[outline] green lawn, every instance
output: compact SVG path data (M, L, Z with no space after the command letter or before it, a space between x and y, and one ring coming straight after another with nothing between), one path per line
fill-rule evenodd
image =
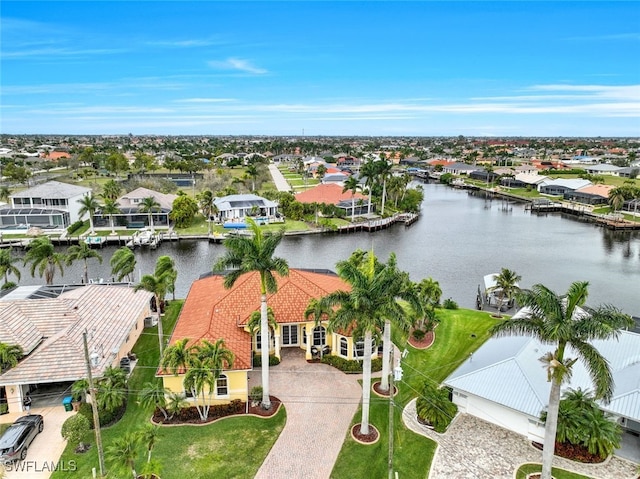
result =
M445 378L489 337L488 329L497 321L485 312L462 309L458 310L438 310L438 316L442 320L436 331L436 341L430 349L419 351L407 346L407 335L395 330L392 341L402 350L406 347L410 353L402 360L403 378L398 385L399 392L395 399L394 420L394 444L393 467L402 479L423 479L427 477L436 447L435 442L412 432L403 425L401 417L402 410L407 403L419 394L420 389L426 380L440 382ZM354 441L349 432L331 475L333 479L360 477L386 477L388 469L388 427L389 401L372 394L370 412L370 421L381 433L381 439L374 445L362 445ZM361 411L360 408L354 418L352 424L360 423Z
M163 465L162 479L206 479L215 477L252 479L283 428L286 419L284 407L276 416L266 419L251 417L239 417L229 418L204 426L162 427L152 456ZM135 431L147 423L152 413L151 409L141 407L137 402L137 393L147 381L153 381L159 356L158 347L157 328L149 328L144 331L133 350L137 355L139 361L129 381L130 392L127 410L124 417L115 425L102 431L103 444L107 447L113 439L128 431ZM95 446L95 437L93 431L83 439L93 445L89 453L78 455L68 445L61 458L62 462L75 461L78 469L75 477L90 478L92 467L98 468L97 450ZM163 320L164 332L169 335L175 325L183 301L172 301ZM68 476L68 472L59 471L52 475L52 479L62 479ZM111 471L109 478L131 477L129 475L116 475ZM140 467L144 459L142 447L138 463ZM247 453L238 454L239 450Z
M591 476L585 476L580 474L574 473L561 469L556 468L552 468L552 475L557 479L591 479ZM526 479L527 475L532 473L541 471L541 464L523 464L518 470L516 474L516 479Z

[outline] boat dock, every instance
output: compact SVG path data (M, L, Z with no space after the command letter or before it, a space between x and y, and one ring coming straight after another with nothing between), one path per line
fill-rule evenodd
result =
M370 220L365 222L341 226L337 230L338 233L351 233L363 231L370 232L380 231L387 228L396 223L402 223L406 226L410 226L418 220L419 215L414 213L404 213L402 214L397 214L391 217L374 220Z

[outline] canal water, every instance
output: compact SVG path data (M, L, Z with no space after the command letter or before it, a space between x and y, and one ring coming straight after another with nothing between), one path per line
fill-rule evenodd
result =
M355 233L346 235L324 234L285 237L275 254L288 260L290 267L334 269L336 262L347 258L357 248L373 251L384 262L395 251L400 268L410 273L414 282L429 276L440 282L444 298L452 297L461 307L474 308L477 289L484 275L497 272L504 267L515 271L522 276L521 287L528 287L539 282L559 293L564 293L573 281L590 281L589 305L612 304L631 314L640 315L640 233L611 231L561 214L536 215L525 210L523 205L498 199L487 199L480 195L438 184L426 184L421 218L411 226L396 225L387 230L373 233ZM185 297L192 282L201 275L210 271L217 258L224 253L224 247L201 240L182 240L174 243L164 243L155 251L136 250L137 276L153 272L156 259L162 255L171 255L175 260L179 273L175 297ZM110 246L99 250L104 258L103 263L89 262L90 277L111 278L109 260L116 248ZM55 282L78 282L82 276L83 264L77 263L65 268L64 277L57 272ZM32 278L27 268L23 268L21 284L42 284L40 277Z

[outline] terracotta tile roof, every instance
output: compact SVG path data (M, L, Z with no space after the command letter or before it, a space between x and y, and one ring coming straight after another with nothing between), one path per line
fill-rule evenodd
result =
M192 285L184 304L170 341L170 345L180 339L189 338L189 344L194 344L204 339L214 342L221 338L225 340L225 346L235 354L233 370L251 369L252 360L251 337L244 329L252 313L260 309L260 286L258 273L249 273L240 277L231 289L225 289L223 284L224 276L214 275L195 281ZM277 323L298 323L304 321L304 312L312 298L318 298L337 290L348 290L349 286L335 275L294 269L290 269L288 277L278 277L278 292L267 296L268 306L273 309Z
M341 201L351 199L351 191L342 192L343 188L341 185L333 183L329 183L325 184L319 184L314 187L302 192L296 194L295 199L302 203L314 203L337 204ZM355 193L353 197L356 199L367 199L367 197L360 193Z

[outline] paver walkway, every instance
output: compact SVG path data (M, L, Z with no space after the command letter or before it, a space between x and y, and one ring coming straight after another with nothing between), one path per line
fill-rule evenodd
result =
M513 479L515 469L524 463L541 463L541 451L536 450L525 437L494 425L467 414L460 414L454 421L445 434L439 434L416 422L415 398L407 406L403 412L403 422L413 431L435 440L439 445L433 462L429 479L459 479L496 478ZM583 464L556 457L553 466L601 479L636 479L636 466L629 461L614 457L602 464L595 465Z
M278 191L282 191L291 192L292 189L288 182L277 166L273 164L269 164L269 170L276 187Z
M270 394L279 398L286 408L287 418L285 427L256 475L256 479L328 479L361 399L361 388L357 380L358 376L345 374L328 365L318 363L308 364L304 358L304 352L296 348L283 350L281 364L270 369ZM250 373L249 387L260 384L260 368Z

